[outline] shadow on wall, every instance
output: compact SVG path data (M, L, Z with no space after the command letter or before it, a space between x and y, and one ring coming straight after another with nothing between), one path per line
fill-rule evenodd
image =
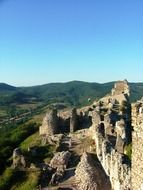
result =
M85 116L81 115L77 115L77 119L75 128L76 130L74 131L78 130L90 128L92 125L92 118L91 116L83 115ZM59 117L59 125L58 129L59 127L59 132L62 133L67 133L71 132L70 129L70 117L66 119L64 119L61 117Z

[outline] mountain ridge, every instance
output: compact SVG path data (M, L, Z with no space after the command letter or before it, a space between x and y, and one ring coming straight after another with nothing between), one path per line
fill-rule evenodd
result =
M30 103L31 99L36 98L36 101L39 101L47 103L60 102L65 102L75 106L79 105L83 105L87 104L87 99L91 97L91 100L98 99L104 96L110 92L114 85L115 81L104 83L91 82L79 81L74 80L74 81L54 83L49 83L41 85L32 86L26 87L18 87L14 86L4 83L0 83L0 105L2 100L3 102L7 103L9 103L13 101L16 102L18 98L18 102L24 103L25 100L26 102L25 103ZM141 82L137 83L135 82L131 82L129 83L131 94L131 102L135 101L139 99L143 96L143 83Z

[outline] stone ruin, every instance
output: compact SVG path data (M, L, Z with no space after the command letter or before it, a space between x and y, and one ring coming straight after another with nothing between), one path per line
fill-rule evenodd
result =
M13 157L12 155L13 159L13 163L12 166L15 170L15 168L20 169L22 169L26 167L26 160L24 156L23 156L21 151L20 148L15 148L13 152Z
M92 154L85 152L84 152L81 158L81 160L78 165L75 172L75 176L77 185L77 188L80 190L101 190L105 189L107 190L111 190L111 185L109 179L105 173L103 169L99 163L99 161L97 161L95 157L92 156Z
M56 171L52 176L50 183L51 185L55 185L58 184L63 177L65 173L66 168L68 164L71 154L69 151L64 151L56 153L52 160L50 162L50 167L56 169Z
M75 173L76 179L78 186L78 190L97 190L99 189L99 185L98 183L99 179L97 179L97 172L94 167L92 163L92 161L90 161L90 156L86 152L82 155L81 160L76 169Z
M76 108L73 108L70 112L66 112L66 115L59 113L58 114L56 109L52 110L46 114L46 115L43 119L42 125L40 126L39 131L40 135L49 137L50 136L57 134L65 133L70 132L72 132L71 133L83 128L88 127L86 126L90 125L90 116L87 116L84 112L83 114L80 110L78 113Z
M75 132L78 128L78 118L77 111L74 107L74 110L73 108L71 112L70 123L70 132Z
M117 136L115 149L118 150L116 151L122 154L124 153L124 147L126 143L126 137L125 126L125 122L122 118L121 120L116 122L116 130Z
M126 162L126 158L124 154L119 152L115 148L110 141L105 138L99 130L98 129L95 133L94 140L95 138L96 146L97 156L103 167L107 175L110 179L112 187L115 190L130 190L131 186L130 187L131 181L131 176L130 172L131 168L130 167L130 163Z
M132 139L132 168L131 172L132 186L132 190L143 190L143 100L141 100L133 104L132 105L132 124L133 128Z
M58 116L57 112L58 111L54 109L54 110L52 109L51 111L47 113L45 117L43 119L42 126L40 126L39 131L40 135L42 135L51 136L56 134L63 133L67 130L69 133L69 121L66 117L66 120L64 117L62 120L62 118ZM68 125L68 129L65 129L65 131L63 126L66 126ZM68 124L67 124L67 120L68 120ZM69 116L68 116L69 118L71 117ZM66 125L65 123L66 121Z
M130 92L130 90L127 80L123 80L125 81L117 81L114 86L115 87L111 90L111 94L106 96L102 98L101 99L100 101L105 103L105 101L107 105L108 103L108 107L110 110L110 108L112 109L116 103L117 103L121 104L122 102L127 101L129 100Z
M40 128L40 135L45 136L49 136L48 141L45 137L45 142L56 144L61 141L63 137L62 133L66 131L70 132L74 132L80 128L79 126L82 126L86 118L91 117L92 119L92 125L89 129L88 132L95 142L96 150L98 159L100 162L111 182L112 189L117 190L143 190L143 152L142 154L143 146L143 99L133 104L132 105L132 125L133 129L132 136L132 166L130 163L125 154L125 146L128 142L128 136L127 131L129 131L128 124L130 118L129 113L124 112L120 112L120 107L122 103L121 92L124 96L124 100L127 104L127 109L129 105L130 106L128 101L129 91L126 81L122 82L118 82L112 91L112 95L104 98L99 101L90 111L84 112L78 112L74 107L66 117L62 117L58 115L57 110L51 110L51 112L47 113ZM102 181L98 177L97 171L96 171L89 154L85 152L81 158L81 160L76 169L75 175L79 190L96 190L103 189L101 186ZM67 151L63 151L57 153L53 158L50 163L49 167L52 172L50 184L53 185L58 184L63 177L65 173L71 154L71 153ZM13 152L13 168L22 169L27 166L26 160L19 148L15 148ZM61 129L60 128L61 126L65 126Z
M48 113L46 115L43 120L42 127L41 125L39 129L40 135L42 135L46 134L49 135L53 135L58 133L58 121L57 110L54 109L52 110Z
M130 162L127 157L124 153L125 152L124 148L128 141L127 131L132 130L128 126L129 119L131 114L127 111L130 107L130 104L128 98L129 92L129 88L127 85L126 81L116 83L111 95L105 97L100 100L100 105L99 103L94 105L95 109L90 113L92 116L92 125L89 130L89 132L95 142L96 148L97 156L111 182L111 185L114 190L131 190L131 167ZM124 112L120 112L120 108L123 101L125 101L127 108Z
M50 166L53 168L58 168L63 167L65 170L68 164L69 159L71 155L69 151L63 151L61 152L56 153L52 160L51 159Z
M117 95L123 94L127 94L129 96L130 95L130 91L129 86L127 80L123 80L125 81L117 81L114 86L114 89L113 87L111 94L112 92L112 96Z
M142 174L143 168L143 156L142 152L143 148L143 100L139 101L136 103L132 104L131 114L128 110L130 110L129 96L130 94L128 85L126 81L118 81L115 85L112 91L111 95L106 96L99 101L95 103L91 110L87 112L87 116L92 118L92 126L90 127L88 132L95 142L97 156L111 182L112 189L117 190L143 190L143 178ZM95 180L93 180L94 173L93 169L93 165L89 162L88 154L84 153L78 166L76 170L76 177L78 184L78 190L98 189L98 182ZM77 130L79 125L84 122L84 117L85 111L81 116L77 110L72 110L68 117L68 126L69 132L73 132ZM132 141L132 166L125 153L125 146ZM125 103L126 108L124 111L120 109L124 104ZM60 170L57 172L59 177L61 175ZM47 128L48 124L40 126ZM131 123L132 121L133 133L131 130ZM40 134L48 134L46 129L45 132ZM56 128L57 130L60 125L57 121L58 125ZM132 139L128 137L132 133ZM53 179L55 178L53 175Z

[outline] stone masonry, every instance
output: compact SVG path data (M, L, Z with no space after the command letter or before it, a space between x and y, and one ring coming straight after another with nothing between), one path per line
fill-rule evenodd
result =
M135 104L132 104L132 124L133 128L132 139L132 177L132 190L143 190L143 101L140 101Z
M77 130L78 126L78 117L76 108L73 108L71 112L70 123L70 132L75 132Z
M116 82L113 89L112 90L112 97L114 95L127 94L129 97L130 91L129 93L129 88L127 80L123 80L125 81L120 81Z
M58 121L57 110L54 109L52 110L48 113L46 115L43 120L42 126L40 126L39 133L40 131L40 135L46 135L44 134L49 135L53 135L58 133Z
M90 133L92 137L95 141L96 149L97 156L105 171L107 175L110 179L111 185L113 190L131 190L131 169L130 162L127 157L124 153L124 148L127 141L126 131L130 130L130 128L127 129L128 125L127 124L127 120L125 116L129 116L127 111L130 106L129 101L128 103L129 88L127 85L127 81L120 81L115 84L114 90L112 90L112 94L101 99L102 103L98 109L92 110L92 125L90 128ZM123 101L126 102L127 109L123 112L119 111Z
M77 189L80 190L111 190L111 185L109 179L105 173L103 169L99 163L93 155L89 153L85 152L84 152L78 165L75 172L75 176L77 184L78 184Z
M102 134L98 131L96 131L95 135L96 149L98 158L102 165L106 173L109 177L111 182L112 188L114 190L130 190L131 188L131 180L130 165L124 161L124 155L116 151L109 141L104 138Z
M87 112L87 116L92 119L91 126L89 127L88 134L95 142L97 156L103 168L110 180L111 184L113 190L143 190L143 99L134 104L130 105L129 98L130 93L128 84L126 80L124 81L118 81L115 85L110 95L104 97L94 104L94 107ZM79 185L79 189L84 190L94 189L98 189L98 182L94 180L94 173L92 164L90 162L89 155L85 153L81 159L81 161L77 168L76 173L76 178L80 181ZM43 119L43 123L40 129L40 135L46 134L47 135L51 135L59 133L59 118L56 111L52 111ZM65 126L68 126L70 132L74 132L79 129L79 123L84 123L84 114L80 116L77 110L74 108L66 120L67 121ZM125 146L132 142L132 158L131 163L126 154ZM132 140L128 135L132 133ZM133 128L133 133L131 130L131 124ZM83 177L87 183L85 183L82 177Z

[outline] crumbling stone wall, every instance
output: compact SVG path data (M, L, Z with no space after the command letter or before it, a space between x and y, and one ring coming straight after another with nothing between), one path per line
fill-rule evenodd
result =
M109 177L111 182L112 188L115 190L129 190L131 189L130 185L131 179L130 166L125 160L124 155L116 151L108 140L106 140L101 133L97 130L94 137L96 144L96 149L98 158L102 165L106 173Z
M96 102L95 106L95 110L93 110L91 114L92 118L92 126L89 131L90 135L92 136L95 141L96 150L97 156L103 167L106 173L110 177L111 185L113 190L128 190L132 189L131 184L131 167L130 162L127 157L124 153L124 146L129 142L128 137L128 133L129 135L131 131L130 126L129 120L130 122L130 112L128 111L130 107L129 96L130 92L129 91L129 87L127 81L118 81L115 85L112 91L111 95L102 98L99 105ZM120 108L123 102L125 103L124 110L121 112Z
M117 135L116 144L116 148L117 152L121 153L122 155L124 152L124 148L126 141L127 137L126 139L125 124L125 122L122 118L121 120L116 122L116 129Z
M74 107L72 110L68 112L59 113L58 114L56 109L51 110L50 112L46 113L46 115L43 119L42 125L40 126L39 131L40 135L46 136L58 134L63 133L74 132L80 129L89 127L91 124L91 120L90 116L89 116L84 113L77 111L76 107L75 109Z
M78 117L76 108L73 108L71 112L70 123L70 132L75 132L78 128Z
M132 189L131 184L131 170L130 163L128 163L124 154L124 146L127 139L126 131L128 118L130 114L125 111L121 112L119 108L122 102L125 101L128 103L129 89L129 85L128 87L127 81L120 81L116 83L111 96L107 96L105 99L106 101L103 99L96 104L94 109L88 111L81 115L78 114L76 109L73 109L70 116L68 121L69 122L69 131L72 132L78 130L80 125L82 126L87 117L92 117L92 126L89 130L90 135L92 136L96 143L97 156L103 167L107 175L110 179L113 190L128 190ZM94 175L93 166L89 164L89 160L87 155L85 154L81 160L81 163L77 169L76 175L83 186L79 186L79 189L85 190L89 189L94 190L93 189L99 189L96 181L94 181ZM57 112L54 116L50 117L47 115L43 121L42 127L40 129L40 134L50 134L52 135L58 132L57 130L59 126L59 119L57 126L57 118L58 120ZM82 175L85 170L85 177ZM139 113L143 112L139 108ZM113 143L114 138L116 141L116 143ZM136 123L138 119L134 119ZM81 179L85 179L86 183Z
M105 115L104 120L101 120L100 113L94 113L97 111L93 111L92 116L92 126L90 130L90 133L95 141L96 150L97 156L103 167L106 173L109 177L111 182L112 189L115 190L127 190L131 189L131 169L130 164L126 158L124 154L124 147L126 140L126 136L125 129L126 125L125 121L122 116L121 114L119 118L118 114L112 115L114 114L110 111L108 114L108 110ZM111 134L113 129L114 129L115 133ZM116 143L113 143L114 138L116 141ZM109 128L111 131L111 133L109 133Z
M143 102L141 101L134 104L132 104L132 122L133 130L134 130L132 134L132 190L143 190L143 111L142 113L143 107Z
M41 135L46 135L44 134L48 135L46 134L51 135L53 135L58 133L58 120L57 111L58 110L55 109L51 110L51 112L47 113L45 117L43 119L42 127L41 125L39 130L40 134Z
M125 81L120 81L116 82L113 89L112 90L112 95L127 94L129 96L130 93L128 92L130 91L129 88L127 80L123 80Z
M106 175L101 166L98 162L98 161L93 160L96 159L90 153L84 152L81 158L81 160L78 165L75 172L75 176L77 184L77 189L80 190L101 190L105 189L107 190L111 190L111 185L109 179Z

